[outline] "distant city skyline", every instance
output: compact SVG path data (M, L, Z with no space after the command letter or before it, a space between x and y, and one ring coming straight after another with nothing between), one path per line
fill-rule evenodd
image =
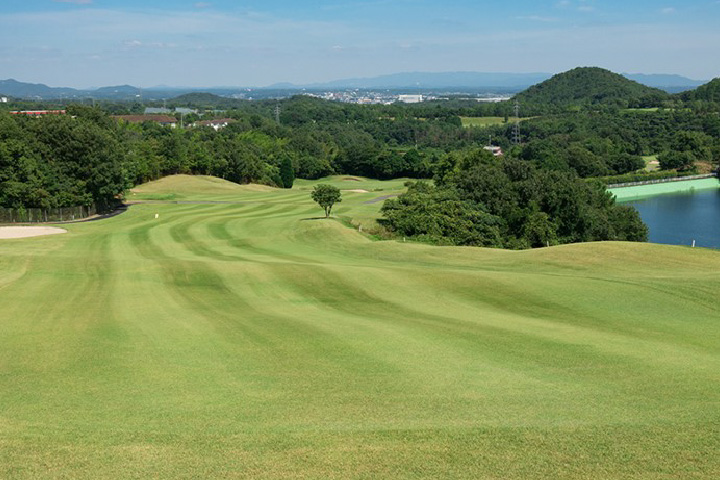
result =
M715 50L720 43L720 0L661 1L653 0L516 0L512 2L459 0L440 2L428 0L269 1L238 1L39 0L27 1L5 0L0 18L0 78L14 78L20 81L78 88L125 84L147 87L162 85L198 87L207 86L266 86L277 83L306 84L414 71L431 72L464 71L493 72L560 72L579 66L598 66L618 72L679 74L694 79L709 79L720 76L720 61Z

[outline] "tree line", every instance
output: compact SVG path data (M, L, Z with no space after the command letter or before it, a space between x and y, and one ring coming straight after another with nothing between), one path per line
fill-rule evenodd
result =
M466 163L457 159L490 141L504 148L506 160L476 164L487 176L500 175L497 166L522 165L540 179L555 178L559 185L575 185L569 179L610 178L643 170L643 155L657 155L662 168L683 171L711 167L720 156L720 116L710 109L698 110L693 107L646 112L594 106L539 116L521 122L521 145L513 145L511 122L484 128L464 128L458 115L465 108L452 102L411 105L358 105L340 104L306 96L299 96L281 101L240 102L222 115L235 120L219 132L209 128L173 129L149 122L138 124L118 122L108 116L118 110L75 105L67 106L68 115L30 118L0 112L0 207L49 208L94 204L106 209L131 186L174 173L209 174L238 183L256 182L279 187L290 187L294 178L317 179L332 173L362 175L382 179L396 178L437 179L437 187L417 186L412 189L437 188L446 196L442 181L450 182L448 174ZM484 206L483 214L504 218L508 224L497 228L505 244L537 244L539 240L522 232L532 231L524 222L508 221L518 213ZM558 224L548 230L556 233L541 238L550 243L589 237L570 232L554 213L540 209ZM508 107L507 103L472 107L499 113ZM571 195L588 196L580 187L571 187ZM281 111L277 123L274 110L279 104ZM523 200L524 211L535 209ZM541 215L533 216L537 225ZM534 200L539 207L545 201Z
M382 208L385 225L396 234L439 244L480 246L519 249L570 243L607 240L646 241L648 231L633 207L616 205L612 196L601 182L584 182L572 173L538 168L531 163L515 158L496 159L485 150L472 149L448 155L446 168L436 176L434 184L421 181L407 183L408 191L395 199L387 200Z

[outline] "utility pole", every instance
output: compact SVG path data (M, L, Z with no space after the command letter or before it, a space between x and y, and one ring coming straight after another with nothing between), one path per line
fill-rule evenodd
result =
M280 124L280 113L281 109L279 103L277 103L275 108L274 110L276 122L279 124Z
M516 100L514 108L514 114L516 118L515 125L514 123L512 133L513 137L513 145L520 145L520 109L519 102Z

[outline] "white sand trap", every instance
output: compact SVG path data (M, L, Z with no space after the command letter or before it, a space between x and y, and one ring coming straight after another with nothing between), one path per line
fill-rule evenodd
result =
M68 232L61 228L46 226L0 226L0 239L11 239L32 237L57 234L66 233Z
M352 189L348 190L344 190L348 192L361 193L369 193L368 190L360 189Z

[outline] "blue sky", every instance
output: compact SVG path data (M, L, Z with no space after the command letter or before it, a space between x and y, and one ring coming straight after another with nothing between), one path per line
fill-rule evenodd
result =
M0 77L59 86L83 87L126 84L148 87L158 85L207 86L264 86L278 82L307 83L412 71L558 72L579 66L599 66L623 73L676 73L701 80L720 76L720 0L342 0L334 1L238 0L168 1L144 0L3 0L0 10Z

